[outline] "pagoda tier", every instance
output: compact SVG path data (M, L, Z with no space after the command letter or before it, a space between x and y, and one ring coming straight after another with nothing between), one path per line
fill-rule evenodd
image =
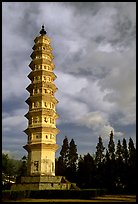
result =
M24 132L27 134L28 138L27 144L23 147L28 153L28 166L27 168L29 177L30 176L43 175L50 176L48 175L55 176L55 153L59 146L56 143L56 135L60 132L56 127L56 119L58 118L58 114L56 112L56 105L58 102L54 95L57 90L57 88L54 82L57 76L52 72L55 68L53 61L52 61L54 57L52 53L52 49L50 43L50 38L46 34L46 32L41 30L39 36L35 38L34 42L33 51L30 56L32 60L29 66L32 69L28 76L31 82L26 89L29 93L29 96L26 102L29 106L29 111L25 115L28 121L28 127Z

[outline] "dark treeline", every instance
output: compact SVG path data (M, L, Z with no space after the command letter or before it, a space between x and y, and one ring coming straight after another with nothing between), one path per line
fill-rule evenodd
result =
M77 150L77 146L72 138L70 142L69 142L67 137L64 138L59 157L55 159L56 167L55 172L57 176L64 176L71 182L76 183L78 187L87 189L98 188L106 188L108 193L121 193L136 194L136 149L133 142L132 138L129 138L128 145L125 138L119 140L115 146L113 132L111 132L108 144L106 149L104 145L101 136L99 136L97 145L96 146L96 152L92 155L88 153L82 156L82 155L78 156ZM7 154L2 154L2 178L3 188L9 188L11 185L12 178L15 182L15 178L17 183L21 176L27 176L27 159L25 156L20 160L10 159Z
M59 158L56 161L56 175L60 175L64 176L71 182L75 182L81 188L89 189L90 188L106 188L108 193L129 193L133 194L136 193L136 149L133 142L132 138L129 139L128 146L125 138L123 138L121 142L119 139L115 146L113 132L111 132L107 149L105 148L101 137L99 136L95 154L92 155L88 153L85 155L81 155L78 157L77 151L77 147L73 139L69 142L67 137L63 140L63 144L61 149Z

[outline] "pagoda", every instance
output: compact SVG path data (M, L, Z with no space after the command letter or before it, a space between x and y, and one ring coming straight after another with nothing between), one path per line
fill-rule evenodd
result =
M25 132L28 137L28 143L24 147L28 153L28 175L32 176L35 175L48 175L55 176L55 153L59 146L56 143L56 135L60 132L56 127L56 119L58 118L58 114L56 112L56 105L58 102L54 95L57 90L57 88L54 83L56 76L53 72L55 66L52 60L53 60L52 49L50 43L50 38L46 35L46 31L44 30L44 26L42 26L42 30L40 32L40 36L36 37L34 41L35 43L33 47L33 51L31 55L32 60L29 66L32 69L28 77L31 81L30 85L27 87L27 91L28 91L30 95L26 102L29 106L29 111L25 116L28 120L28 126Z
M59 131L56 127L56 120L58 117L56 110L56 105L58 102L54 95L57 90L57 88L54 82L56 76L53 71L55 67L54 63L52 61L54 57L52 53L52 49L50 43L50 38L48 37L43 25L39 35L34 40L35 43L33 47L33 51L30 57L31 57L32 61L29 65L31 71L28 76L31 82L27 88L26 88L29 93L29 97L26 101L29 107L29 109L25 116L28 120L28 124L27 128L24 132L26 133L27 137L27 144L23 147L28 153L27 172L27 176L21 178L20 182L12 185L11 189L14 190L20 189L23 190L34 190L57 189L77 189L76 185L71 183L67 181L65 177L61 176L55 176L55 152L59 147L56 143L56 137Z

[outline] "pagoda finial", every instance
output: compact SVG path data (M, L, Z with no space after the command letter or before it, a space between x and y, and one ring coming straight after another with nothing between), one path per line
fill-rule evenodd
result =
M42 29L40 30L40 34L43 35L45 35L47 33L44 28L44 25L42 25Z

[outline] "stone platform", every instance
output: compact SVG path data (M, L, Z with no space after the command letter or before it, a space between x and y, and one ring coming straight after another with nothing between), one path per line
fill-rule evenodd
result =
M21 182L19 183L14 184L11 186L11 190L53 190L51 189L58 190L64 190L75 189L79 189L76 185L75 183L70 183L65 177L61 176L30 176L26 177L21 177Z

